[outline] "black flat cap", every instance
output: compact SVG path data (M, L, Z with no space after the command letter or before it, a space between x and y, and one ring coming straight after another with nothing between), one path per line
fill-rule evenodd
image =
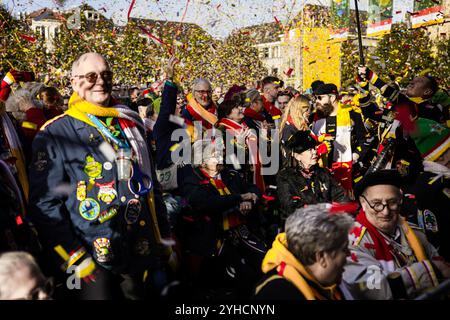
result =
M296 153L301 153L305 151L315 147L317 144L316 140L311 136L310 131L297 131L297 132L290 136L287 141L286 143L286 147Z
M401 176L397 170L391 169L385 169L383 170L379 170L369 174L365 175L362 180L357 183L354 188L355 196L358 197L363 193L365 189L371 186L380 185L391 185L395 186L399 188L402 186L403 181Z

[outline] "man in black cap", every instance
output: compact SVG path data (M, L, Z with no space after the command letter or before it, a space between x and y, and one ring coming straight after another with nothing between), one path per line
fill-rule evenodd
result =
M286 143L288 166L279 171L277 178L277 191L281 206L282 218L284 220L298 208L302 208L306 205L319 203L342 202L348 202L350 199L346 196L345 191L333 178L328 169L319 167L317 164L318 158L316 148L318 144L309 131L298 131L290 137Z
M367 135L360 109L342 101L338 91L336 85L329 83L320 85L315 92L316 102L316 106L319 112L323 114L323 118L316 118L312 127L313 132L318 136L326 134L333 137L332 149L325 162L326 166L331 169L335 178L346 190L351 191L353 178L352 173L352 167L365 152L367 148L364 143Z
M421 229L407 223L401 215L402 207L402 195L400 188L402 181L401 177L396 170L379 170L367 175L356 185L355 190L362 207L361 211L356 217L356 223L350 234L351 254L345 267L343 287L345 291L355 299L409 299L417 296L426 290L437 286L441 280L450 277L450 268L439 255L437 251L427 240Z

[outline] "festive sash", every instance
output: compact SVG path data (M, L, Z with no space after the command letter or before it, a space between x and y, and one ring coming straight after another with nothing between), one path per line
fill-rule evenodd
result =
M274 104L270 102L263 96L262 95L264 109L271 115L273 119L280 118L282 114L281 110L277 108Z
M254 163L253 178L253 183L259 188L261 192L265 192L265 187L264 180L262 176L262 167L260 159L260 155L258 149L258 143L257 136L251 130L250 133L246 138L245 142L248 148L251 159L251 163ZM239 123L230 119L224 118L220 120L219 124L226 128L226 130L232 133L235 137L242 133L245 130L249 127L244 123Z
M217 121L216 112L216 108L213 103L212 106L208 111L198 103L193 96L192 93L187 95L187 99L188 105L187 103L186 109L195 121L201 121L204 128L209 129L213 127Z
M388 271L392 272L395 270L394 259L391 246L384 237L367 219L365 212L361 209L359 213L356 217L356 221L366 228L374 244L375 253L375 257ZM414 232L403 217L399 217L400 221L399 222L400 226L405 234L407 241L413 252L416 258L419 262L423 261L427 259L423 248L420 242Z
M229 212L225 212L223 215L222 226L223 224L223 230L225 231L233 227L240 225L244 223L243 217L234 210ZM220 196L231 195L231 193L221 179L217 178L215 179L209 176L207 172L200 168L200 170L204 176L208 179L208 183L209 183L219 192Z
M337 115L336 116L336 129L335 138L333 142L334 147L333 158L333 163L331 167L335 179L347 190L352 190L352 154L351 137L352 127L350 111L354 109L350 106L345 105L339 102ZM316 135L326 134L326 118L322 118L315 122L313 130Z
M294 256L287 248L287 244L286 233L279 233L273 243L272 248L267 253L262 262L262 272L267 273L276 268L278 275L283 277L292 283L304 296L308 300L323 300L327 299L315 289L309 285L306 279L312 282L325 291L328 291L333 300L341 300L342 298L338 290L336 284L328 287L325 287L320 284Z
M260 121L261 122L265 120L264 115L260 113L256 112L256 111L249 107L247 107L244 111L244 116L245 116L252 119L256 121Z

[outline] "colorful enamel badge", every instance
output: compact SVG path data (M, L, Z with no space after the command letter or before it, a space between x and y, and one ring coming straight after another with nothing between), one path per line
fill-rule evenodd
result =
M114 188L114 181L110 181L112 182L100 184L102 183L96 183L96 184L99 188L98 196L98 200L102 201L107 204L110 204L117 196L117 192Z
M82 201L86 199L87 192L86 191L87 186L85 181L79 181L77 184L76 195L77 193L77 200Z
M106 263L110 262L113 258L113 256L111 248L110 240L106 238L97 238L93 243L95 251L95 256L97 261L101 263Z
M139 217L142 207L142 206L139 200L135 199L132 199L128 201L125 213L125 219L128 224L132 224L136 223Z
M111 219L118 214L119 210L119 206L117 205L113 205L106 210L101 212L99 216L98 221L100 224Z
M90 154L87 154L85 158L85 162L86 162L84 169L84 171L89 178L94 179L99 179L103 177L101 175L102 171L102 164L96 161L95 161L94 157Z
M91 198L87 198L81 202L79 206L79 212L82 217L87 220L90 221L97 219L100 213L100 207L99 203L95 200Z

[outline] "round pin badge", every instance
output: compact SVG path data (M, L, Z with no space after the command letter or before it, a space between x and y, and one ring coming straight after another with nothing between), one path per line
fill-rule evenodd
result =
M90 221L97 219L100 213L100 207L99 203L95 200L91 198L86 198L86 199L80 202L79 208L79 212L82 217L87 220Z
M139 217L142 207L142 206L139 200L135 199L132 199L128 201L124 217L125 217L125 219L128 224L132 224L136 223Z
M106 162L103 164L103 168L108 171L111 170L113 166L111 162Z

